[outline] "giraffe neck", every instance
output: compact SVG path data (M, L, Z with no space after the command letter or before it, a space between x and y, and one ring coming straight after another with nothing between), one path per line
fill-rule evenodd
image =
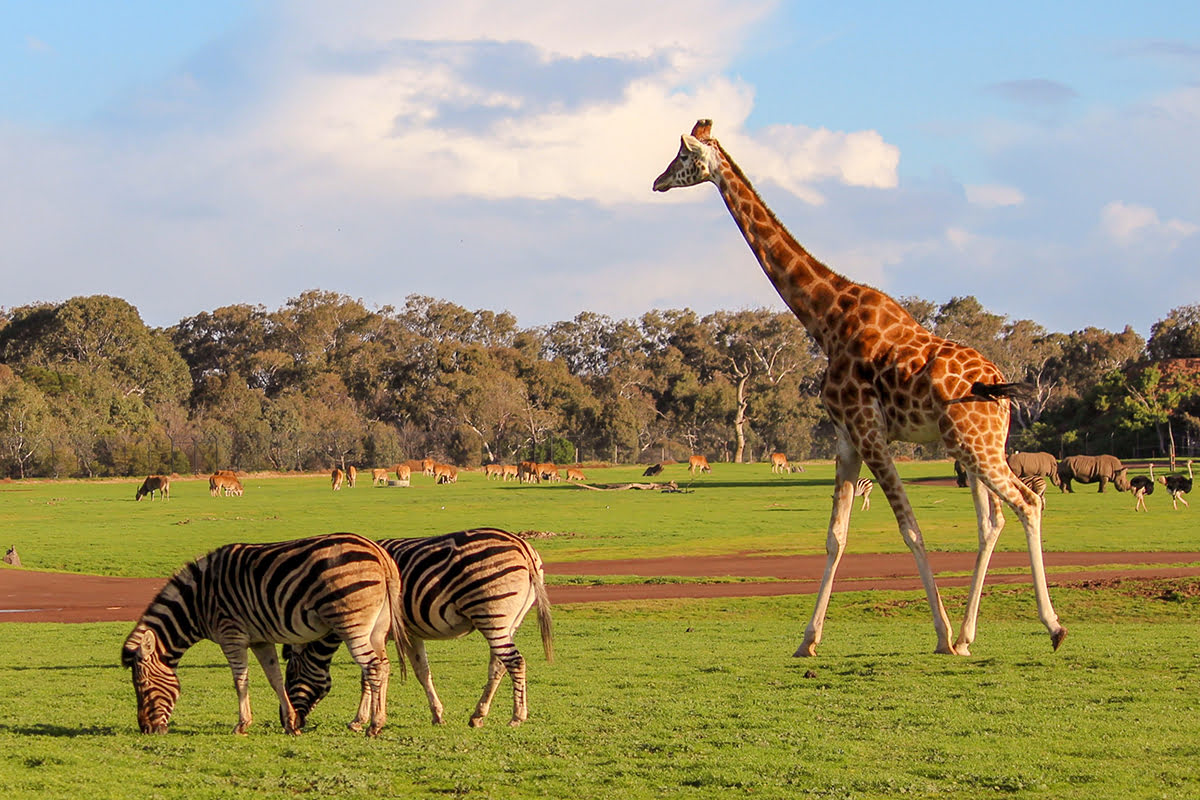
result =
M762 268L781 297L827 354L837 346L835 342L845 327L847 309L835 303L836 299L856 284L830 269L804 249L768 208L741 170L718 145L722 159L720 179L716 184L728 209Z

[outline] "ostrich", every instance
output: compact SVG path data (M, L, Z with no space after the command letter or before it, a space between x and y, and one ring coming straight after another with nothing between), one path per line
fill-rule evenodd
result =
M1177 502L1183 502L1186 508L1191 506L1183 496L1191 491L1193 484L1192 463L1190 459L1187 463L1188 473L1186 477L1181 474L1162 476L1157 480L1164 485L1171 496L1174 510L1178 508Z
M1140 510L1148 511L1145 501L1145 496L1153 493L1155 481L1153 473L1153 464L1149 464L1149 477L1143 476L1135 476L1130 479L1130 490L1135 497L1135 511Z

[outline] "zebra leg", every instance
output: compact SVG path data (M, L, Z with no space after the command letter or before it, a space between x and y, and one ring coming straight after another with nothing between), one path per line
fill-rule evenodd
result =
M270 642L251 644L251 649L264 671L272 687L280 700L280 714L285 732L292 735L299 735L300 731L296 713L289 699L281 673L275 644Z
M489 660L489 670L488 679L476 709L469 719L469 727L481 727L490 710L490 706L498 685L506 670L505 666L498 656L493 652Z
M252 716L250 704L248 687L249 679L249 668L245 644L240 642L235 644L220 644L221 648L226 657L232 672L235 689L237 693L239 706L239 720L232 732L238 735L245 735L252 722Z
M443 706L437 694L432 680L428 662L426 647L423 640L413 638L410 653L410 659L417 677L425 689L432 717L432 724L439 725L444 723Z

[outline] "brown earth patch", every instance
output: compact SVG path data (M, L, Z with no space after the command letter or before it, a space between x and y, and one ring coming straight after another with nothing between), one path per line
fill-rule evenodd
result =
M787 595L816 593L825 566L825 556L764 556L742 554L725 556L593 561L546 564L549 575L631 575L653 577L774 578L768 581L705 583L646 583L595 585L551 585L549 594L554 604L622 600ZM126 578L46 572L0 567L0 622L65 622L132 621L138 618L167 578ZM1200 552L1134 553L1110 552L1057 553L1044 554L1051 585L1110 586L1116 581L1158 579L1200 579ZM889 590L916 590L922 588L910 553L888 554L849 554L842 559L834 591ZM974 552L933 552L929 557L940 587L967 586L974 561ZM992 557L988 585L1029 583L1028 558L1024 552L1000 552ZM1189 597L1200 593L1200 580L1183 580L1171 590ZM996 573L1003 568L1025 568L1019 573ZM1144 591L1163 593L1163 589L1148 588Z

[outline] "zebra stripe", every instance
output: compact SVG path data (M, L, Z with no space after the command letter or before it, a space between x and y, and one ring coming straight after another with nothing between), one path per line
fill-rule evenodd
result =
M1044 508L1045 505L1045 497L1047 482L1043 476L1039 475L1027 475L1019 479L1036 494L1039 498Z
M443 707L432 683L424 641L457 638L478 629L490 648L488 682L470 721L472 727L482 726L498 684L506 671L512 678L514 697L513 726L527 719L525 662L512 637L536 599L542 641L547 660L553 660L551 616L540 556L525 540L499 529L481 528L426 538L381 540L380 544L394 558L402 579L402 608L410 639L409 657L425 690L434 724L443 723ZM302 724L330 687L330 662L339 645L335 638L329 637L298 647L285 648L287 692Z
M232 544L217 549L180 569L156 596L124 643L121 664L131 668L138 708L139 728L145 733L165 733L180 690L176 671L183 652L202 639L210 639L220 646L231 666L239 701L239 720L233 731L242 735L252 722L249 699L247 648L255 653L283 706L281 718L289 734L299 730L294 711L290 708L275 651L275 642L298 644L328 636L345 643L355 661L362 667L364 692L370 694L371 724L368 735L376 735L386 720L386 692L390 668L384 645L389 631L399 644L406 641L400 602L400 578L393 560L376 543L352 533L335 534L272 544Z
M854 497L862 497L863 501L860 511L865 511L870 509L870 496L874 485L872 480L868 478L861 478L856 483L854 487Z

